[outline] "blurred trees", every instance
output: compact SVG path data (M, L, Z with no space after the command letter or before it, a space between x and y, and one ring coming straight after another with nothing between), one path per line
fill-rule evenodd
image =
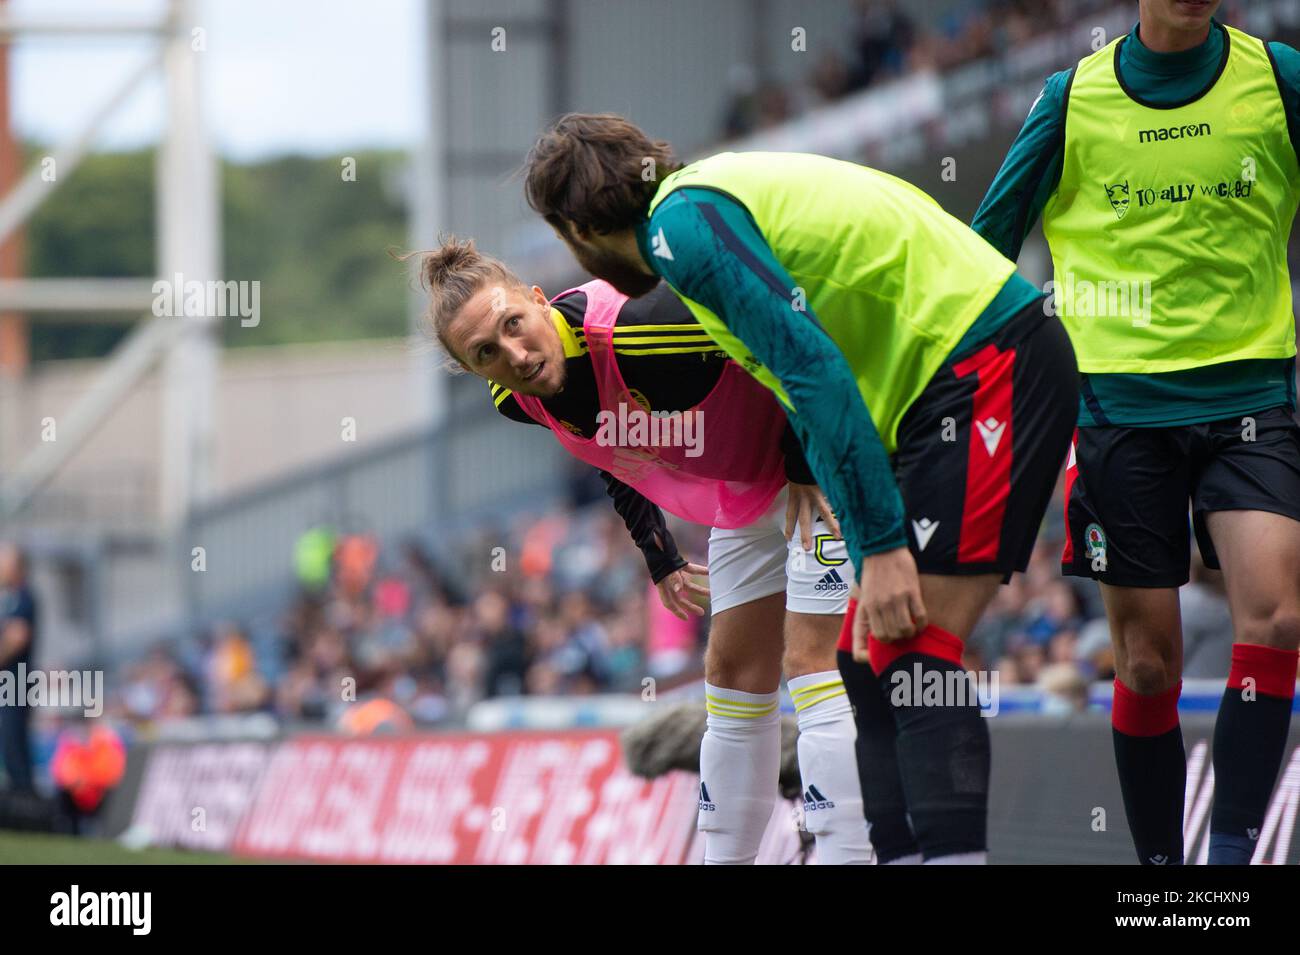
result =
M355 152L355 181L345 180L342 158L283 157L251 164L220 163L224 280L260 280L260 325L245 329L234 319L223 323L223 338L228 347L294 342L400 336L407 330L405 269L387 255L386 248L407 246L403 177L407 166L402 152ZM28 274L34 277L153 277L155 258L154 150L91 155L64 181L27 224L25 251ZM53 316L32 323L32 360L102 356L125 334L130 322L82 324ZM39 150L31 149L28 162L39 162Z

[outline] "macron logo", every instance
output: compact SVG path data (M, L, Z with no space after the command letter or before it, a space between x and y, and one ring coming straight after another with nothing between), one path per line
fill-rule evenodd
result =
M919 550L923 551L931 540L940 522L931 520L927 518L922 518L919 522L915 520L912 521L913 528L916 536Z
M976 425L988 453L991 458L996 451L1006 426L1006 422L999 423L995 418L990 417L982 421L977 421Z
M657 234L651 239L651 244L653 255L670 261L675 260L664 235L663 229L661 227Z

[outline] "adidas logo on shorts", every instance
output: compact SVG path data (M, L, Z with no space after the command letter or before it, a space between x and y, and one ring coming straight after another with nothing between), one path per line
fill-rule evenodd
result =
M826 592L835 593L846 592L849 588L849 586L834 568L827 573L814 586L814 592Z
M702 780L700 784L699 801L699 811L716 811L716 804L711 801L705 784Z
M822 794L819 791L815 785L810 785L804 794L803 799L805 811L835 808L835 803L829 800Z

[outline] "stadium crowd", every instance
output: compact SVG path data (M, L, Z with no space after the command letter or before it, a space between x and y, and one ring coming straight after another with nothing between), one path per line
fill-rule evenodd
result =
M931 28L917 23L900 0L858 0L853 23L844 32L849 39L842 51L824 51L800 82L788 85L773 81L748 64L737 64L730 73L731 92L719 127L723 139L735 139L788 121L810 110L879 84L920 71L946 71L988 57L1005 57L1018 52L1049 31L1078 25L1081 17L1117 6L1115 0L965 0ZM1245 4L1227 1L1221 8L1220 19L1235 23Z
M925 28L907 13L906 5L896 0L863 0L857 4L854 21L846 31L845 52L833 50L822 53L800 83L786 85L770 81L746 64L737 65L731 72L731 93L719 131L728 140L783 123L809 110L879 84L922 70L945 71L988 56L1005 56L1033 41L1045 31L1078 24L1078 17L1114 6L1114 0L970 0L957 6L935 28Z
M622 523L606 502L596 501L518 519L508 526L477 532L437 559L415 539L387 551L367 534L338 534L322 527L308 533L299 549L300 592L278 617L220 625L194 642L160 645L116 679L108 711L138 725L203 714L270 713L289 723L338 726L352 703L381 698L388 709L365 718L394 720L398 725L457 723L478 700L513 695L550 696L639 691L646 676L663 688L700 677L708 616L682 621L664 611ZM967 667L998 672L1002 685L1034 685L1075 699L1088 682L1114 677L1109 634L1094 583L1060 576L1061 525L1059 492L1027 572L1004 587L968 643ZM1228 669L1231 631L1218 574L1199 568L1183 594L1189 676L1222 677ZM708 530L669 519L681 551L688 558L705 560ZM304 559L304 551L323 548L324 568Z

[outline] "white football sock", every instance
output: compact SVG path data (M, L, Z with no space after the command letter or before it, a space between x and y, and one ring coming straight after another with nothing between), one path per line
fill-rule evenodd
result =
M863 802L855 755L856 730L851 709L839 671L831 670L789 679L787 684L796 709L799 730L798 756L803 792L805 828L816 837L818 865L873 864L874 858L863 813Z
M777 796L781 744L778 693L754 694L706 684L707 726L700 750L701 781L698 829L705 833L705 864L753 864L774 808Z

